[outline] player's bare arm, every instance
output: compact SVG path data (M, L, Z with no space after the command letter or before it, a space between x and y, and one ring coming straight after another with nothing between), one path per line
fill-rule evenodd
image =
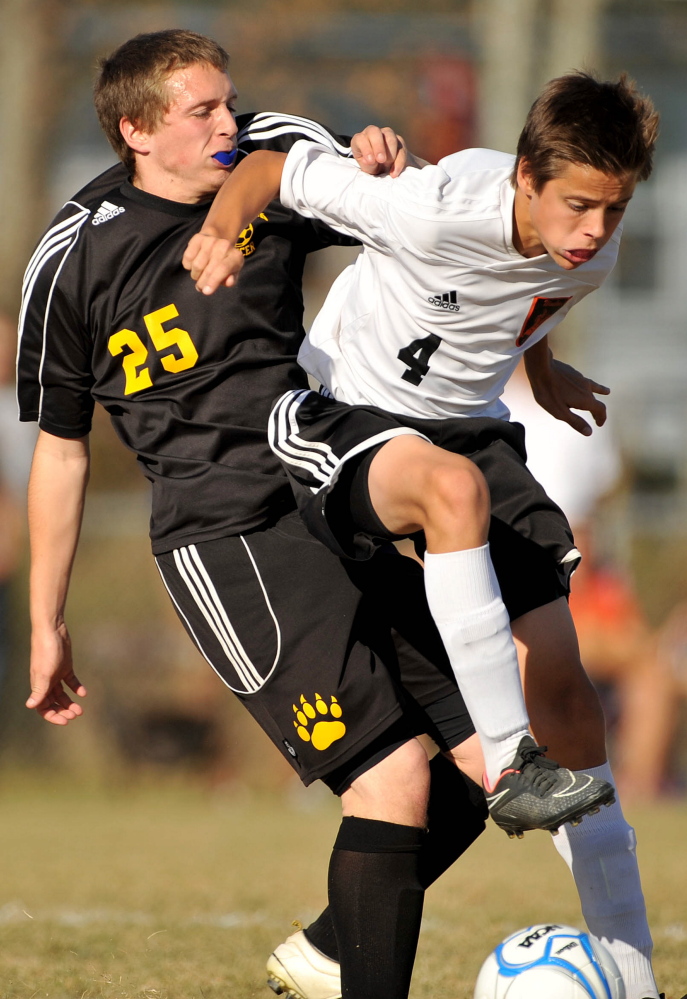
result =
M227 179L216 197L201 231L191 239L182 260L183 266L190 271L198 291L209 296L221 286L230 287L234 284L243 265L243 257L235 245L242 230L278 196L286 154L267 150L258 150L246 157Z
M31 652L31 694L25 705L37 711L49 723L64 726L83 713L81 706L72 700L69 690L83 698L87 691L74 673L70 640L64 619L64 611L72 566L79 538L89 466L88 438L63 439L41 431L36 444L29 485L29 525L31 544L31 570L30 593L32 631Z
M198 290L207 295L213 294L220 286L230 287L235 284L244 262L243 255L234 247L240 233L279 193L282 172L286 154L265 150L258 150L246 157L226 180L215 200L201 232L192 238L183 259L183 266L189 270ZM408 166L420 167L426 164L409 152L402 137L388 127L368 126L352 137L351 146L353 156L362 171L371 175L386 174L396 178Z
M606 405L594 394L609 395L611 389L578 372L571 366L554 358L548 343L548 338L544 337L525 352L524 359L525 367L534 397L538 404L557 419L567 423L574 429L586 437L592 434L592 428L575 410L589 411L597 426L601 426L606 422L607 414Z

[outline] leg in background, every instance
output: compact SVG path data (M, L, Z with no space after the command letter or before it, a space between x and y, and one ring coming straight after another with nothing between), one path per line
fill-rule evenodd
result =
M634 831L625 820L618 801L613 805L585 818L578 827L563 826L553 843L570 868L578 890L583 914L589 930L605 944L614 956L625 981L628 999L659 999L651 964L652 945L636 856ZM547 744L562 765L612 781L610 767L606 761L603 716L596 694L581 665L574 625L566 600L562 598L526 614L513 623L513 632L520 655L524 688L535 738Z
M426 836L423 840L419 856L418 876L422 888L426 889L452 865L484 831L487 811L481 788L458 769L454 762L439 754L430 761L430 787ZM334 961L339 961L338 943L332 920L331 910L329 906L304 930L308 940L321 952ZM474 769L478 778L482 771L481 760L477 738L469 740L479 761Z

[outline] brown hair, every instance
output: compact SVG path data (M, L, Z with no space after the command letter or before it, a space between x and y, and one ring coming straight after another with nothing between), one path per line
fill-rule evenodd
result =
M616 81L601 82L588 73L576 71L550 81L532 106L518 142L515 168L511 180L515 187L519 162L525 159L535 190L540 191L544 184L558 175L567 163L585 164L609 175L635 174L638 180L646 180L651 174L654 147L658 133L659 116L649 98L641 95L625 73Z
M94 87L94 103L101 126L114 150L127 167L133 171L135 164L134 154L123 138L119 125L121 118L125 117L150 133L160 124L170 104L170 96L165 82L173 71L197 64L206 64L226 72L230 60L226 51L211 39L186 29L169 29L151 33L140 34L126 42L99 64L99 74Z

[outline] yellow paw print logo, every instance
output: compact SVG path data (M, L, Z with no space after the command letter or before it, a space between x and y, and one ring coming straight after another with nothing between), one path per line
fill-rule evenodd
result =
M340 719L342 715L342 708L335 697L331 695L331 704L328 703L316 692L314 705L305 700L304 694L300 698L300 708L293 704L293 710L296 716L294 723L297 733L304 742L311 742L314 748L321 751L327 749L335 742L342 738L346 732L346 726Z

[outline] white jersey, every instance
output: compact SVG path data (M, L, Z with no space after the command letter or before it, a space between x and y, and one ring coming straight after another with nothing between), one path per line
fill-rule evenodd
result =
M514 194L510 179L515 157L487 149L468 149L445 158L436 166L405 170L399 178L371 177L324 148L302 140L293 146L286 159L281 188L281 202L308 217L328 222L335 230L360 238L365 250L336 280L299 354L299 363L339 400L352 404L371 404L402 415L430 418L465 416L508 417L508 410L499 398L523 351L552 330L573 305L601 284L616 262L620 230L591 260L570 271L559 267L548 254L526 259L515 248L512 241Z

